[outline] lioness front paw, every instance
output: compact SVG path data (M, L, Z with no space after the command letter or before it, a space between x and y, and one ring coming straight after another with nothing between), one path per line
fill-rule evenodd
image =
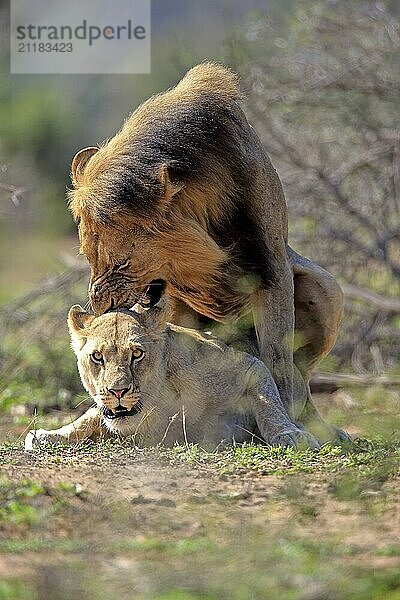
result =
M63 436L54 432L42 429L37 430L32 430L26 435L24 447L26 451L31 451L37 449L46 444L53 444L55 445L68 443L68 440Z
M275 436L269 442L271 446L292 447L298 449L319 449L320 445L315 437L306 431L298 428L284 430Z

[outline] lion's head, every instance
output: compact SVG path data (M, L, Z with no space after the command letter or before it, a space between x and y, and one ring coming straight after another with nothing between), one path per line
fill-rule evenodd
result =
M237 281L243 274L234 264L233 256L241 256L241 250L235 246L243 239L241 234L224 235L224 226L232 222L232 215L249 189L252 171L244 149L244 116L238 106L239 92L236 75L218 65L205 64L192 69L176 87L147 101L135 111L116 135L100 147L85 148L75 155L71 169L74 189L70 193L70 207L79 227L81 250L88 259L91 269L89 294L93 310L99 315L114 307L130 307L141 297L149 305L156 304L163 287L168 288L169 296L182 300L198 312L218 320L242 308L248 297Z
M75 305L69 310L68 323L73 349L77 357L78 368L83 385L95 401L108 428L125 435L135 433L136 428L149 426L144 422L150 419L150 423L155 419L150 417L154 411L157 417L157 400L161 395L161 390L165 382L166 372L165 347L167 335L165 320L166 312L157 315L157 309L152 309L151 316L130 311L113 312L97 317L88 313L80 305Z
M86 256L91 268L89 291L92 308L98 315L117 307L131 308L138 300L151 306L157 303L162 293L168 287L169 296L181 299L203 314L215 312L209 316L220 318L220 306L228 300L227 312L232 311L232 306L237 300L237 295L226 285L224 267L228 260L228 253L217 244L198 221L183 211L178 198L173 206L172 198L179 195L179 183L172 183L166 166L160 166L148 185L149 195L145 196L140 187L134 191L139 206L147 206L146 215L139 211L125 209L120 197L128 192L119 190L119 177L118 168L112 176L112 165L107 164L108 147L82 151L74 158L72 169L75 189L71 195L71 208L78 225L81 252ZM112 196L115 203L107 207L107 198ZM102 168L106 171L103 182ZM102 213L108 209L107 216Z
M89 289L92 308L98 315L115 307L132 307L140 297L152 304L154 292L157 292L157 302L164 287L163 282L169 279L171 269L167 259L168 251L160 242L159 236L150 228L155 225L154 218L122 210L118 198L124 196L124 192L116 189L118 182L118 168L115 174L115 185L109 185L111 166L106 166L104 175L102 169L105 149L92 148L83 150L76 155L72 164L72 174L75 187L72 198L71 207L74 217L78 224L81 251L87 258L91 268L91 276ZM160 170L160 181L154 174L152 202L147 195L148 209L152 213L153 204L161 203L162 194L173 194L172 186ZM102 213L106 210L104 204L111 195L115 201L114 210L110 209L107 215ZM159 203L155 200L159 193Z

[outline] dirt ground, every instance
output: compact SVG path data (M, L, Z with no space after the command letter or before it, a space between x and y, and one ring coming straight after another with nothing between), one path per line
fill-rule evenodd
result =
M266 475L260 472L226 475L201 465L171 464L171 459L151 453L138 453L130 458L114 456L103 461L97 456L75 456L58 460L55 456L31 455L15 452L12 463L3 466L2 473L12 482L34 481L41 484L44 492L35 498L35 506L42 518L31 527L5 526L2 539L15 542L4 545L0 560L0 578L24 581L42 598L63 598L72 593L83 594L83 598L103 598L102 592L122 581L123 597L161 598L164 590L193 590L187 598L208 597L229 597L230 584L237 593L239 584L246 582L247 593L230 597L245 598L282 598L282 584L294 598L344 597L331 587L338 574L351 582L353 569L373 573L377 569L389 570L399 568L400 513L397 495L398 480L389 481L379 490L365 490L360 502L340 499L330 493L334 477L325 475ZM265 586L254 595L249 592L264 580ZM247 562L252 565L238 579L238 574ZM96 590L99 578L105 581L101 590ZM253 556L257 556L257 562L251 564ZM211 587L209 577L215 578ZM316 587L318 594L310 593Z
M399 474L398 456L386 450L364 451L357 454L327 454L325 458L317 453L264 455L245 450L229 457L207 457L197 452L127 449L123 446L99 449L92 446L26 454L18 443L3 446L0 492L0 600L62 600L73 597L90 600L110 598L117 591L119 599L159 600L228 599L238 600L288 598L309 600L346 598L400 598L400 506L398 494Z

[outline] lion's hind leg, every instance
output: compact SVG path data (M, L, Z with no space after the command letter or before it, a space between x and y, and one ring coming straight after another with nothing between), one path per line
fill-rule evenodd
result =
M327 355L335 344L343 312L343 294L340 287L332 275L317 265L297 254L298 261L293 265L295 318L296 346L294 354L294 361L303 375L307 376L323 357Z
M348 442L350 439L347 433L325 422L315 405L312 398L309 383L310 373L320 361L332 348L336 340L343 312L343 294L340 287L332 275L316 264L288 248L288 254L292 263L294 278L295 316L295 326L297 346L294 353L295 370L294 375L294 386L297 391L295 397L299 400L296 407L296 419L315 435L321 443L331 441Z

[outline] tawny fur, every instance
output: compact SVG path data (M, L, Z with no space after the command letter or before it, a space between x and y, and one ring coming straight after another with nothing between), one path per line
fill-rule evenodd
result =
M241 97L237 76L221 65L205 63L192 68L177 86L148 100L131 115L117 134L98 148L90 147L79 152L72 162L73 189L69 194L72 213L78 222L81 247L91 266L90 297L93 309L100 315L111 307L131 307L153 279L164 279L167 284L166 290L176 302L175 320L180 323L205 317L225 323L234 319L252 317L258 343L254 351L271 369L285 406L293 418L302 419L303 414L315 413L308 387L309 372L334 345L342 312L343 301L341 290L331 275L291 250L287 243L288 228L286 203L279 178L254 130L249 124L240 105ZM303 376L296 382L297 371L293 363L293 334L295 322L307 347L294 355ZM243 334L246 339L254 337L254 330Z
M130 311L109 313L99 317L94 317L75 305L69 313L68 324L82 382L95 402L95 406L74 422L57 430L50 431L40 430L28 433L25 446L28 451L44 443L77 443L87 438L96 439L102 436L116 435L133 438L135 444L146 445L184 443L197 443L215 448L225 444L253 439L274 445L319 447L317 441L289 420L272 377L263 363L250 355L232 349L216 339L211 339L199 332L167 323L168 309L135 313ZM136 410L129 416L117 416L122 407L129 411ZM138 350L143 353L139 361L134 359L134 352ZM115 396L115 390L125 390L120 399Z

